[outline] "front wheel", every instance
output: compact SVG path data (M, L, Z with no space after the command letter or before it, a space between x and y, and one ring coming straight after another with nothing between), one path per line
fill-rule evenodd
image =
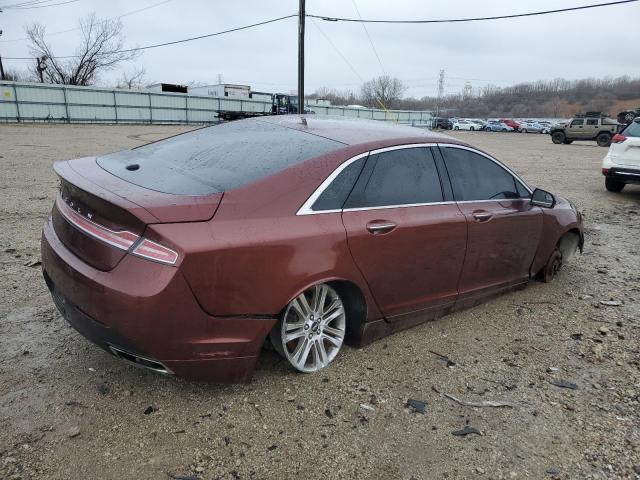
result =
M485 127L485 131L490 132L492 131L490 127Z
M327 366L336 356L342 347L346 332L346 311L342 300L336 290L327 284L320 284L307 289L288 304L281 318L270 333L270 340L276 350L298 371L308 373L320 370Z
M566 137L564 133L560 131L553 132L551 141L555 144L563 144L566 139Z
M624 188L625 184L625 183L617 181L613 179L609 178L605 178L605 186L607 191L614 192L619 192Z
M474 131L475 130L473 126L471 126L470 129L472 131Z
M552 281L555 277L561 268L563 263L562 252L556 247L550 257L547 263L541 271L540 274L540 278L544 283L548 283Z
M459 130L459 128L460 127L456 126L455 125L454 130Z

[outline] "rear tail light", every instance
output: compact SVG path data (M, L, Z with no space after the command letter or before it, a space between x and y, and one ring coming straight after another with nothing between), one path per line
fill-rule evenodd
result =
M604 175L608 175L609 171L609 169L607 168L602 168L602 174Z
M59 197L56 202L59 211L69 223L82 232L102 242L121 250L128 250L139 239L138 235L125 230L119 231L115 231L108 228L95 222L73 210L70 206Z
M143 238L141 242L133 249L132 254L141 257L151 260L171 265L175 264L178 258L177 252L153 241Z
M621 134L615 134L612 139L611 142L614 143L621 143L625 141L627 137Z
M64 218L73 226L90 237L123 251L129 252L137 256L158 262L170 265L174 265L178 258L178 253L158 243L126 230L114 231L87 218L75 211L59 197L56 201L56 206Z

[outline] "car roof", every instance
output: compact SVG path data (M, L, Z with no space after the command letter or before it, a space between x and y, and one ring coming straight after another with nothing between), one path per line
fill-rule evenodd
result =
M373 143L394 145L413 141L417 143L462 143L446 135L405 125L401 125L386 121L362 119L358 118L347 118L340 116L316 115L279 115L277 116L260 117L257 121L274 124L330 139L348 145L356 145Z

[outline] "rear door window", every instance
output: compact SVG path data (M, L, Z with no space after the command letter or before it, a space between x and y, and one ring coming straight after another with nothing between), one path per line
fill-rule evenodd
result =
M450 147L443 147L442 151L453 189L456 201L472 201L522 198L528 196L528 192L518 180L499 164L484 156L469 150Z
M370 208L390 206L398 206L442 202L443 196L439 174L430 148L419 147L394 150L370 155L357 183L344 208Z
M366 157L357 160L353 162L341 171L336 177L322 193L314 203L311 209L315 211L341 210L354 185L358 178L366 161Z

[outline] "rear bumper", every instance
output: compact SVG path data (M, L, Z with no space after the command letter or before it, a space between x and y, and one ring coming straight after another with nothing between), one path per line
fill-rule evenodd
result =
M94 269L75 256L60 242L49 219L44 226L41 245L44 276L56 304L68 322L81 334L110 353L125 352L117 356L127 359L141 358L137 365L191 379L225 383L245 383L250 381L265 338L277 318L215 317L206 314L199 305L178 268L163 265L128 255L111 271L105 272Z
M609 167L607 172L604 173L605 177L610 178L616 181L631 184L640 184L640 169L627 168L621 167Z

